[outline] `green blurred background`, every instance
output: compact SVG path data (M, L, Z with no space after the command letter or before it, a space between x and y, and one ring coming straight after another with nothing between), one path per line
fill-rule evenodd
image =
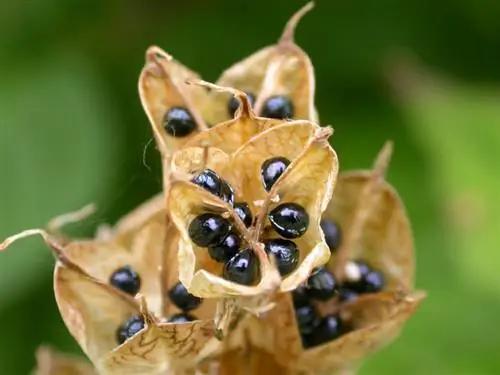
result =
M388 179L399 189L413 223L418 257L417 286L430 292L427 300L396 343L368 360L361 371L365 375L405 374L468 375L500 374L500 202L500 1L485 0L458 0L454 2L415 0L342 1L318 0L316 9L300 23L296 41L310 54L316 69L318 106L322 124L332 124L336 130L333 143L340 157L342 170L369 167L386 138L395 140L395 152ZM99 223L112 222L160 189L158 154L150 145L151 130L141 108L136 86L147 46L157 44L209 80L215 80L222 69L277 39L288 17L303 5L303 1L230 0L136 1L110 0L9 0L0 2L0 238L29 227L42 226L50 218L93 201L100 207L97 216L71 228L73 234L90 235ZM52 257L37 237L18 244L0 257L0 371L1 375L26 375L34 365L34 350L44 342L66 351L79 351L63 325L52 295Z

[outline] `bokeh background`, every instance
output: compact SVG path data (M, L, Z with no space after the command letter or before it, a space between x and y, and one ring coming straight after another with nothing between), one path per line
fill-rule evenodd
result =
M342 1L318 0L316 9L300 23L296 41L309 53L317 71L317 104L322 123L335 126L334 145L339 155L342 170L369 167L386 138L395 141L395 153L388 178L399 190L412 220L418 253L417 285L430 295L397 342L365 362L361 374L450 375L500 375L500 175L500 2L487 0L459 0L454 2L415 0ZM89 235L101 223L113 221L161 189L157 152L150 144L150 128L139 102L136 85L147 46L157 44L209 80L215 80L222 69L277 39L288 17L305 1L230 0L134 1L112 0L9 0L0 2L0 238L26 228L43 226L51 217L96 201L100 211L84 223L71 226L72 234ZM52 257L39 238L28 239L0 255L0 374L5 375L26 375L34 365L34 350L43 342L65 351L80 351L62 324L52 293Z

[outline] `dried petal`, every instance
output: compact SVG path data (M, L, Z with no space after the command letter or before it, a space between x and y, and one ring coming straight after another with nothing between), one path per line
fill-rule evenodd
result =
M39 347L36 353L37 363L37 367L33 375L97 375L92 365L82 358L72 355L59 353L47 347Z
M340 175L334 195L323 217L336 221L340 226L344 234L342 245L330 262L330 266L340 277L347 259L360 260L368 263L372 268L382 271L386 280L388 289L402 288L410 291L413 285L414 261L414 248L410 224L403 205L395 189L384 180L385 173L390 155L392 145L388 143L381 153L373 171L347 172Z
M301 18L313 7L313 3L309 3L296 13L289 21L280 39L276 45L265 47L227 69L217 81L217 85L233 87L254 95L256 99L256 113L260 115L267 99L274 96L283 96L291 100L293 108L293 118L304 119L317 122L317 115L314 105L315 80L313 66L307 54L294 43L294 31ZM217 124L233 117L228 110L228 105L232 95L225 93L213 92L214 98L204 110L205 116L211 124Z
M200 87L186 87L185 81L189 79L199 79L198 75L188 69L158 47L150 47L146 53L146 64L141 73L139 80L139 90L141 101L152 126L155 139L162 155L168 155L183 145L187 140L198 132L206 129L205 121L201 116L199 110L207 99L207 91ZM183 108L189 112L192 121L174 136L172 132L168 133L165 129L165 115L173 108Z

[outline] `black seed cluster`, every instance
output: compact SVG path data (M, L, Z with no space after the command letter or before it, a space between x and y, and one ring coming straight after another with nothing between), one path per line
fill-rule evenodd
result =
M278 119L290 119L294 117L295 111L292 101L287 96L278 95L272 96L267 99L264 104L261 115L263 117Z
M179 280L168 292L168 297L175 305L177 307L185 312L192 310L198 307L201 303L202 299L191 294L187 290L183 284Z
M188 226L188 233L193 243L200 247L206 248L210 257L217 262L224 264L223 275L228 280L245 285L251 285L257 280L259 267L258 261L252 250L248 249L241 250L242 240L234 228L232 223L218 214L206 212L195 217ZM212 170L207 169L193 178L192 182L224 200L234 207L235 212L248 228L252 223L253 219L249 206L246 202L234 202L234 192L231 186Z
M140 289L141 285L141 279L139 275L128 265L123 267L119 268L112 273L109 279L109 283L123 292L133 296L137 294Z
M234 117L236 112L239 107L240 104L238 100L235 96L231 96L231 97L228 103L228 112L230 116L230 117ZM255 103L256 98L254 94L246 92L246 94L252 107L256 104Z
M353 262L358 268L360 276L359 280L346 280L340 287L340 301L351 301L357 299L360 294L381 292L385 285L385 280L383 275L381 272L374 270L365 263L359 261Z
M116 342L120 345L143 329L145 325L142 316L138 315L132 316L120 326L118 328L116 332Z
M197 127L196 123L192 115L186 108L182 107L171 107L165 114L163 118L163 125L165 129L168 134L174 137L181 138L185 137L192 133Z

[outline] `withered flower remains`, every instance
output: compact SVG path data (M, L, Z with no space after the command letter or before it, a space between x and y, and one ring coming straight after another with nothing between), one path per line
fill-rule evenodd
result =
M371 170L339 174L337 155L328 142L334 130L319 124L314 102L314 71L307 54L292 41L297 22L312 7L310 3L290 19L278 43L257 52L226 70L214 85L205 81L156 46L149 48L139 82L139 93L163 161L163 193L138 207L112 228L100 230L93 240L66 239L56 229L69 220L81 219L81 213L65 216L46 229L27 230L2 242L1 251L17 239L39 233L55 254L54 288L56 300L65 324L93 365L41 348L37 354L37 375L198 374L353 374L364 358L395 338L425 295L413 291L414 253L411 229L401 200L384 178L392 150L390 141L385 145Z

